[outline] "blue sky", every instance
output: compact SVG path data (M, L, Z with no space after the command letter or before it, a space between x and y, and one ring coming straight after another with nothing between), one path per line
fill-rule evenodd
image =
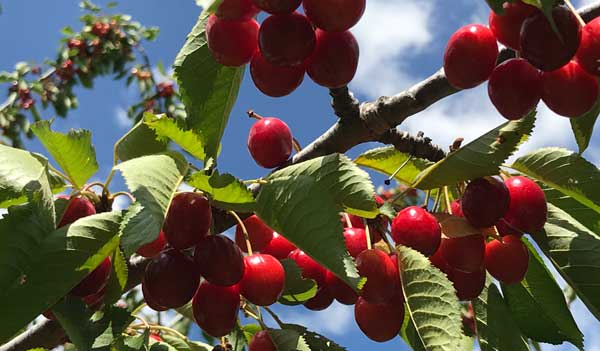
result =
M469 23L487 23L488 10L483 0L455 0L450 7L447 0L368 0L367 10L362 20L353 30L360 45L361 55L358 73L350 87L361 101L370 100L382 94L390 95L399 92L440 68L445 43L454 30ZM327 90L314 84L307 78L299 89L288 97L275 99L264 96L255 88L247 74L225 133L219 167L222 172L229 172L243 179L254 179L266 173L251 160L245 144L251 122L244 113L249 108L264 116L276 116L286 121L301 144L306 145L336 121L331 109ZM21 1L2 1L3 12L0 16L0 47L4 48L0 60L0 70L12 70L16 62L26 60L40 62L55 55L62 27L68 25L76 29L81 28L78 19L81 13L76 1ZM123 83L104 78L96 80L94 90L77 89L80 106L65 120L59 119L53 127L63 132L71 128L83 128L91 130L101 168L96 179L105 179L112 161L112 144L129 128L123 113L136 97L136 91L126 89ZM415 133L420 130L440 145L448 145L459 135L469 141L504 121L488 100L485 85L445 99L422 113L408 119L401 128ZM117 10L126 13L147 26L159 26L161 31L157 41L144 45L153 62L161 61L169 67L200 12L193 0L130 0L120 2ZM333 339L350 350L406 350L400 338L384 344L372 343L360 333L354 322L352 308L336 304L324 312L308 313L301 308L275 308L285 321L300 322ZM576 148L567 119L553 115L542 105L534 137L524 146L523 151L549 145ZM574 304L575 317L586 337L586 350L600 350L599 324L579 301ZM597 165L600 160L600 144L593 141L585 156ZM360 145L348 153L352 157L376 145ZM29 141L26 146L35 151L44 152L37 141ZM114 190L125 190L121 178L113 183ZM547 350L572 350L571 345L559 348L546 347ZM382 185L382 177L374 176L375 185ZM52 118L51 111L46 111L42 117ZM576 5L582 5L584 1L575 1Z

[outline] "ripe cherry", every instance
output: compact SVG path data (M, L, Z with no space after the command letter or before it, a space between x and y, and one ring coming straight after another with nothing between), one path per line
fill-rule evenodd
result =
M353 229L354 228L365 229L365 226L363 221L361 217L351 214L345 214L345 213L341 215L340 220L343 226L346 227L350 227L350 224ZM348 219L349 219L350 223L349 222L348 224ZM347 219L346 216L349 218Z
M257 164L265 168L274 168L282 165L291 155L293 144L292 134L287 124L278 118L269 117L259 119L251 128L248 136L247 145L250 153Z
M302 64L305 59L310 56L314 49L316 40L314 31L308 19L304 15L294 12L293 13L274 15L267 18L261 25L258 38L260 50L264 58L271 64L282 66L293 66Z
M441 252L442 251L438 249L433 255L429 257L430 263L448 276L451 270L451 268L446 261Z
M307 309L314 311L321 311L326 309L333 303L334 297L332 293L326 285L324 285L319 287L315 296L305 302L304 305Z
M505 214L508 208L510 200L508 190L504 183L496 178L492 177L482 177L471 181L466 188L461 199L462 210L466 219L474 226L480 228L492 226Z
M209 18L206 28L206 33L208 46L215 60L222 65L235 67L240 66L249 62L257 48L257 42L259 26L255 19L233 21L223 20L213 14Z
M372 249L361 252L356 259L357 268L361 277L368 278L361 292L361 297L372 303L384 303L388 302L394 297L398 290L400 285L399 274L396 264L389 255L382 251L377 249Z
M362 16L365 10L366 4L366 0L302 0L304 10L307 16L316 27L328 31L336 31L336 32L348 30L356 24Z
M498 53L498 49L495 36L490 29L482 25L472 24L463 27L456 31L449 40L445 50L443 62L444 70L446 76L450 84L455 87L461 89L473 88L487 80L495 66Z
M435 217L421 207L415 206L410 206L399 212L392 222L391 234L396 244L401 244L412 248L420 252L426 256L432 255L439 247L441 239L441 229Z
M146 285L143 281L142 284L142 294L147 306L154 310L159 312L168 310L169 308L162 306L156 302L154 298L148 293L148 290Z
M352 257L356 258L360 253L367 249L367 243L366 232L364 229L356 228L345 228L343 234L345 239L345 243L348 251Z
M57 227L59 228L72 223L81 218L96 214L95 208L92 202L87 198L82 196L78 196L71 201L70 201L67 207L64 212L62 217ZM59 198L65 199L69 200L69 196L59 196Z
M252 215L243 221L249 236L251 246L253 251L260 251L267 247L273 238L274 231L255 215ZM235 241L242 251L248 252L247 246L241 226L239 224L236 226L235 237Z
M252 58L250 66L250 71L253 82L258 89L266 95L273 97L281 97L289 94L299 87L303 80L305 72L304 65L288 66L280 66L274 65L265 60L261 52L257 50Z
M283 14L290 13L294 11L299 7L302 0L253 0L256 6L257 6L262 10L272 14Z
M186 256L177 250L173 249L169 249L162 252L151 261L146 268L142 284L144 285L147 292L156 304L168 308L175 308L180 307L187 303L193 296L198 286L200 278L197 268L192 259Z
M169 244L175 248L181 250L189 248L195 245L204 239L208 234L212 219L212 214L211 207L206 197L201 194L192 192L178 193L172 200L167 213L163 227L164 234Z
M325 285L329 290L337 301L343 304L348 305L353 305L356 301L358 297L357 293L348 285L343 281L333 274L331 271L327 271Z
M152 333L149 335L150 339L151 339L155 342L162 342L162 339L159 334Z
M452 215L460 217L464 217L460 200L455 200L451 203L451 207Z
M515 58L506 61L496 67L489 78L488 87L488 94L492 102L500 114L509 120L516 120L525 116L538 105L541 95L542 88L540 72L527 61L519 58Z
M402 301L394 301L382 304L374 304L359 296L355 306L355 319L362 332L368 337L374 341L379 342L384 342L392 339L398 335L402 326L404 319L404 305Z
M271 255L280 260L287 258L290 253L297 248L284 237L273 231L273 237L269 244L261 250L262 253Z
M444 236L442 239L441 244L438 250L446 262L454 269L461 270L465 272L475 272L481 270L483 265L485 250L485 240L483 236L479 234L461 237L449 238Z
M262 330L254 334L248 346L248 351L278 351L267 331L266 330Z
M81 297L83 297L97 293L105 287L107 283L112 270L112 265L110 257L106 257L97 267L82 280L71 290L70 295Z
M459 300L464 301L473 300L481 294L485 285L485 279L486 275L484 269L469 273L454 269L450 269L448 275L449 279L453 284L456 291L456 294Z
M543 71L552 71L557 69L568 63L574 56L579 46L581 35L581 26L573 13L566 6L555 6L552 11L552 15L560 36L554 32L548 20L543 13L540 12L530 17L524 21L521 30L520 42L521 56L526 59L533 65Z
M296 249L290 253L288 257L294 261L302 271L302 277L306 279L312 279L319 285L324 284L327 270L313 259L301 250L300 249Z
M192 300L192 305L194 318L199 327L213 337L221 337L226 335L236 326L238 311L240 307L240 297L238 285L225 287L214 285L204 280L199 286Z
M528 178L521 176L515 176L505 180L511 199L509 208L503 219L510 227L526 233L535 233L543 228L547 218L547 205L544 192L536 183Z
M96 311L101 309L104 303L103 301L106 294L106 286L97 292L93 294L89 295L83 297L83 300L86 304L90 310L92 310Z
M174 95L174 86L173 82L162 82L157 84L157 90L160 97L170 97Z
M499 42L508 47L518 52L520 48L520 33L523 22L529 17L539 11L536 7L526 4L519 0L512 2L505 2L503 5L503 14L497 14L493 11L490 12L489 21L489 26L492 31Z
M239 285L241 293L247 300L256 305L261 306L268 306L276 302L283 292L285 280L285 273L283 267L279 261L272 256L264 254L255 254L250 256L245 257L244 261L245 265L245 273Z
M589 73L595 75L600 75L600 18L596 18L584 26L582 30L581 41L576 55L576 59L584 70L585 69Z
M242 278L244 274L244 261L242 253L239 247L230 239L222 235L210 235L199 243L195 248L194 257L199 273L210 283L221 286L230 286L238 283Z
M224 1L220 4L215 13L218 18L225 20L241 21L246 20L250 20L261 11L255 6L252 0L222 0Z
M560 68L551 72L544 72L541 77L542 81L542 98L545 104L554 112L562 116L574 118L582 115L593 107L598 97L599 89L597 78L586 72L576 61L572 61Z
M144 257L149 258L153 257L159 254L163 249L166 246L167 242L163 231L161 230L158 237L153 241L138 248L136 252L139 255Z
M314 82L319 85L330 88L338 88L347 85L354 77L358 66L359 56L359 47L355 38L352 33L348 31L338 32L330 32L318 29L316 31L316 46L314 51L307 61L307 73Z
M518 236L511 235L503 236L501 241L495 239L486 244L485 259L485 266L488 272L495 278L501 282L508 284L518 283L524 278L528 268L529 256L527 249Z

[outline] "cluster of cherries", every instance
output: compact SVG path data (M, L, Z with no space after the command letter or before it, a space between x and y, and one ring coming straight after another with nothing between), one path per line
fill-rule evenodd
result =
M269 96L278 97L290 94L302 83L305 72L317 84L330 88L342 87L350 82L356 73L359 55L359 47L353 34L348 30L358 22L365 10L366 0L224 0L215 13L209 18L206 28L206 34L209 48L216 61L225 66L240 66L250 62L250 72L255 85L260 91ZM260 25L254 18L262 10L270 15ZM302 2L304 15L296 11Z
M472 88L488 80L488 93L491 101L501 115L510 120L520 119L534 109L541 99L554 112L559 115L572 118L583 115L593 107L599 95L599 87L597 78L600 74L600 19L596 19L582 27L580 18L567 7L562 5L552 8L552 17L556 26L556 33L547 17L537 8L517 0L504 3L502 15L491 12L489 19L489 28L478 24L467 25L455 32L449 40L444 56L444 70L450 84L457 88L463 89ZM516 52L518 58L512 58L497 65L498 49L497 41Z

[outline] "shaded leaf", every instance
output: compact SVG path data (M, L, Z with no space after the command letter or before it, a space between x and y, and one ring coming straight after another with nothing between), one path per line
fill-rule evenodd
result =
M407 162L409 154L403 153L397 150L392 146L387 146L366 151L353 161L360 166L367 167L384 174L390 176L396 171L399 166L406 162L400 171L393 177L398 181L407 184L412 184L418 174L434 163L425 159L413 158Z
M165 114L157 115L148 112L144 114L144 123L150 127L155 132L158 137L168 139L174 142L187 152L197 159L204 160L205 156L204 151L204 147L200 135L191 130L185 130L179 125L175 119L167 117Z
M440 225L442 232L446 237L453 238L462 237L481 234L481 229L475 228L463 217L456 216L445 213L433 213Z
M158 138L154 131L141 120L135 125L121 138L116 147L116 151L119 161L125 161L143 156L161 153L167 149L167 142L163 140L158 140Z
M582 115L578 117L569 119L573 133L579 149L579 154L583 153L589 145L593 132L595 123L600 113L600 98L598 98L594 106L589 111Z
M230 210L242 212L253 212L256 202L252 193L240 180L229 174L220 174L215 170L211 176L206 175L203 171L196 172L186 181L188 184L210 195L211 202L218 207L225 210Z
M278 302L288 305L297 305L305 302L316 295L317 289L316 283L310 279L305 279L301 276L302 272L294 260L287 258L280 261L284 268L285 272L285 287L282 295Z

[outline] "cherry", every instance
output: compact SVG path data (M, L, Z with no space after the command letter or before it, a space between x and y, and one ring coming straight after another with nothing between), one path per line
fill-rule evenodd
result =
M306 15L316 27L328 31L344 31L349 29L357 23L364 13L366 5L366 0L303 0L302 3Z
M158 237L153 241L138 248L136 252L139 255L144 257L149 258L153 257L159 254L167 244L166 239L162 230L161 230Z
M400 286L399 273L396 264L389 255L382 251L377 249L372 249L361 252L356 259L357 269L361 276L367 278L367 280L361 291L361 297L372 303L385 303L391 300L397 292Z
M259 119L251 128L248 136L247 145L251 155L257 164L265 168L274 168L282 165L288 159L291 154L293 145L293 140L291 132L287 124L278 118L269 117Z
M103 301L106 294L106 286L100 290L96 293L89 295L83 297L83 300L86 304L90 310L99 310L101 309L103 305Z
M547 106L554 112L562 116L574 118L582 115L593 107L598 97L599 89L597 78L586 72L576 61L572 61L560 68L551 72L544 72L541 77L542 83L542 99Z
M499 42L508 47L518 52L520 48L520 33L523 22L529 17L539 11L536 7L526 4L519 0L512 2L507 2L503 4L503 13L499 15L492 11L490 12L489 21L489 26L492 31Z
M521 232L532 233L539 231L543 228L547 218L547 205L544 192L536 183L528 178L521 176L515 176L505 180L511 199L509 208L503 219L510 228L514 228Z
M288 95L300 86L304 78L305 70L304 65L288 66L280 66L274 65L265 60L261 52L257 50L251 60L250 69L251 77L256 87L264 94L273 97L280 97Z
M164 97L169 97L173 96L174 92L174 87L173 82L162 82L158 84L157 83L157 88L159 96Z
M438 250L448 265L454 269L460 270L466 272L475 272L481 270L483 265L485 250L485 240L483 236L479 234L461 237L449 238L444 236Z
M441 229L435 217L421 207L415 206L410 206L399 212L392 222L391 234L396 244L401 244L412 248L421 252L424 256L429 256L435 253L440 244L441 238Z
M351 223L352 228L365 229L365 226L363 221L361 217L351 214L342 214L340 218L340 222L341 221L343 226L345 227L349 227ZM347 218L346 220L346 216L348 216L350 224L349 224Z
M581 41L576 55L576 59L584 70L585 69L589 73L595 75L600 75L600 18L596 18L583 27L581 37Z
M541 77L540 72L527 61L519 58L515 58L506 61L496 67L489 78L488 87L488 94L492 102L498 111L508 120L516 120L525 116L538 105L541 95Z
M175 248L181 250L189 248L195 245L204 239L208 234L212 219L212 214L211 207L206 197L201 194L192 192L178 193L172 200L167 213L163 227L164 234L169 244Z
M257 43L259 24L253 19L234 21L223 20L212 14L209 18L206 28L206 33L208 46L215 60L222 65L234 67L249 63L257 47Z
M513 235L521 236L525 233L515 228L507 222L505 218L501 218L496 224L495 226L497 231L500 236ZM512 205L512 200L511 203ZM509 209L510 211L510 206Z
M70 295L81 297L83 297L97 293L105 287L107 283L112 270L112 265L110 257L106 257L97 267L82 280L70 291Z
M255 6L252 0L223 0L217 9L215 13L216 16L221 19L226 20L240 21L241 20L250 20L261 11Z
M65 210L61 219L57 227L60 228L64 226L72 223L81 218L96 214L96 210L92 202L88 198L81 196L77 196L70 202ZM60 198L69 200L69 196L62 196L62 195L58 197Z
M298 266L302 271L302 277L306 279L312 279L319 285L324 284L327 270L313 259L301 250L299 249L295 249L289 254L288 258L292 259Z
M463 332L465 332L467 336L473 336L477 334L476 328L474 310L471 302L467 306L467 311L463 311L462 318L463 328Z
M485 270L483 269L470 273L457 270L451 269L448 275L449 279L453 284L456 291L456 294L459 300L464 301L473 300L481 294L485 285Z
M356 228L345 228L343 234L345 239L345 243L348 251L352 257L356 258L360 253L367 249L367 243L366 232L364 229Z
M274 231L263 222L256 215L252 215L243 221L245 227L248 233L252 249L255 251L260 251L267 247L273 238L274 236ZM239 224L236 226L235 237L235 241L242 251L248 252L247 246L241 226Z
M486 81L494 69L498 53L498 49L495 36L490 29L482 25L474 24L462 27L453 34L449 40L445 50L443 62L444 70L446 76L450 84L459 89L463 89L472 88Z
M193 315L196 322L200 328L213 337L221 337L227 335L235 326L237 322L237 316L240 305L240 300L239 285L225 287L214 285L204 280L199 286L192 300Z
M485 266L488 272L495 278L501 282L508 284L518 283L524 278L528 268L529 257L528 250L517 235L507 235L502 237L502 241L494 239L486 244L485 259Z
M283 14L273 15L264 20L260 28L258 40L260 50L265 60L272 64L280 66L292 66L301 64L306 58L310 56L314 49L316 40L314 31L308 19L303 15L296 12Z
M302 0L253 0L255 5L262 10L272 14L280 14L291 13L299 7Z
M285 280L285 274L284 269L280 262L272 256L264 254L255 254L244 258L245 268L245 272L240 284L240 289L241 293L247 300L256 305L261 306L268 306L276 302L283 292Z
M146 268L142 284L144 285L148 294L157 305L169 308L175 308L180 307L187 303L193 296L199 284L200 276L193 260L175 249L167 249L152 259Z
M330 88L338 88L347 85L354 77L358 66L359 54L359 47L355 38L352 33L348 31L338 32L330 32L318 29L316 31L316 46L314 51L307 61L307 73L314 82L319 85Z
M377 304L370 303L365 299L359 296L355 306L355 319L362 332L368 337L374 341L379 342L384 342L392 339L398 335L402 326L404 319L404 305L402 301L393 301L389 303Z
M356 301L358 297L357 293L348 285L343 281L336 276L330 271L327 271L326 276L325 285L329 290L337 301L343 304L348 305L353 305Z
M474 226L480 228L492 226L505 214L508 208L510 200L508 190L504 183L496 178L492 177L482 177L471 181L466 188L461 199L462 210L466 219Z
M429 257L430 263L448 276L450 272L452 269L451 268L446 261L441 252L442 251L438 249L435 253L435 254Z
M573 13L566 6L555 6L552 11L552 15L560 36L554 32L548 20L543 13L540 12L530 17L524 21L521 30L520 42L521 56L526 59L533 65L543 71L552 71L557 69L568 63L574 56L578 48L581 37L581 26Z
M152 333L149 335L150 339L154 340L154 342L162 342L162 337L161 339L160 335L153 333Z
M200 274L210 283L221 286L230 286L238 283L242 278L244 274L244 261L242 253L239 247L230 239L222 235L210 235L196 246L194 254L194 259Z
M159 312L168 310L169 308L159 305L155 300L148 292L147 286L143 281L142 283L142 294L147 306L154 310Z
M105 37L107 36L109 31L110 31L110 26L108 23L96 22L92 27L92 33L100 37Z
M278 351L267 331L266 330L262 330L254 334L248 346L248 351Z
M316 295L310 299L305 302L304 305L307 309L314 311L319 311L327 309L333 302L334 298L331 292L327 286L319 286Z
M455 200L451 203L451 207L452 215L460 217L464 217L460 200Z
M290 253L297 248L284 237L273 231L273 237L269 244L261 250L262 253L271 255L280 260L287 258Z

